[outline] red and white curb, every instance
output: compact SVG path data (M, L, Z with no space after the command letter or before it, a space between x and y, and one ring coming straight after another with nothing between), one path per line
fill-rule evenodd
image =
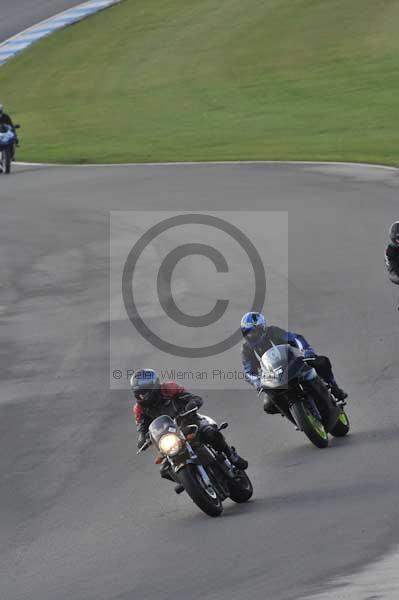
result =
M84 19L93 14L121 2L123 0L90 0L58 14L57 14L13 36L0 44L0 65L5 63L16 55L30 46L37 41L51 34L60 29Z

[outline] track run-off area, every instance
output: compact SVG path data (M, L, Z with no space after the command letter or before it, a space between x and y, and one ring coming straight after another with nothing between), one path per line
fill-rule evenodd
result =
M387 227L397 216L399 177L395 169L350 165L234 164L68 167L19 165L10 177L0 177L1 332L0 469L0 597L9 600L200 600L296 600L321 591L320 600L394 598L395 559L384 560L399 543L398 388L398 299L387 281L383 259ZM306 335L318 351L330 355L340 382L349 393L348 413L353 427L347 439L333 440L329 449L320 452L278 416L265 416L252 389L204 391L204 412L230 423L227 434L249 461L255 492L252 502L241 506L227 502L221 519L206 518L184 495L176 496L168 482L161 481L150 453L136 457L136 435L130 412L132 401L127 389L110 390L110 345L109 222L110 211L288 211L288 305L290 326ZM79 2L56 0L0 2L0 41ZM155 348L144 365L156 367L160 354ZM141 360L132 342L130 358L133 365ZM221 364L226 369L240 367L238 347L235 364Z

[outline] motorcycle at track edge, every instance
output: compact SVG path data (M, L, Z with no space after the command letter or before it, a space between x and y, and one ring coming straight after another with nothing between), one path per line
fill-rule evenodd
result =
M11 164L14 159L15 155L15 148L17 141L17 137L11 126L7 125L0 125L0 173L7 174L11 173ZM21 127L19 125L15 125L15 129L19 129Z
M160 416L153 420L149 427L149 434L147 440L138 451L137 455L152 444L159 452L154 462L160 464L166 478L176 482L177 486L174 490L178 493L185 491L196 505L206 514L213 517L221 515L223 508L223 501L229 497L236 503L242 503L248 501L253 493L252 484L246 472L238 469L232 464L224 453L216 451L209 445L199 439L199 425L187 423L187 417L199 409L195 408L179 415L174 419L166 415ZM219 431L225 428L229 425L225 422L219 426Z

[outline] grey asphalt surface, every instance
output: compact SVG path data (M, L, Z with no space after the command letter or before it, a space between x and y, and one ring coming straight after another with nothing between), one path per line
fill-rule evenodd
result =
M82 3L83 0L0 0L0 43L6 39L33 25L62 11Z
M154 600L191 598L195 600L293 600L384 555L399 540L398 517L398 319L393 293L385 278L383 256L387 225L398 216L398 177L395 172L359 167L271 165L203 166L75 168L20 167L9 177L0 177L1 332L0 478L0 597L9 600ZM137 458L135 428L130 418L131 399L126 391L109 391L109 355L108 242L109 210L289 210L289 315L292 328L305 332L318 350L330 354L340 380L350 393L351 436L319 451L278 416L264 417L252 391L206 393L206 413L230 422L229 436L248 458L255 489L254 500L244 507L227 502L223 516L217 520L206 517L184 495L176 497L168 483L160 480L149 451ZM147 360L156 366L157 350ZM132 330L132 362L136 360Z

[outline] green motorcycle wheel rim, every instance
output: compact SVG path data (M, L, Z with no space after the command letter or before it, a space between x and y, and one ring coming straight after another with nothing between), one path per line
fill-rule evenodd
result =
M325 430L323 425L307 410L305 412L308 420L314 429L322 439L328 439L328 436Z
M347 426L348 424L348 419L345 413L343 412L342 412L339 417L339 421L343 424Z

